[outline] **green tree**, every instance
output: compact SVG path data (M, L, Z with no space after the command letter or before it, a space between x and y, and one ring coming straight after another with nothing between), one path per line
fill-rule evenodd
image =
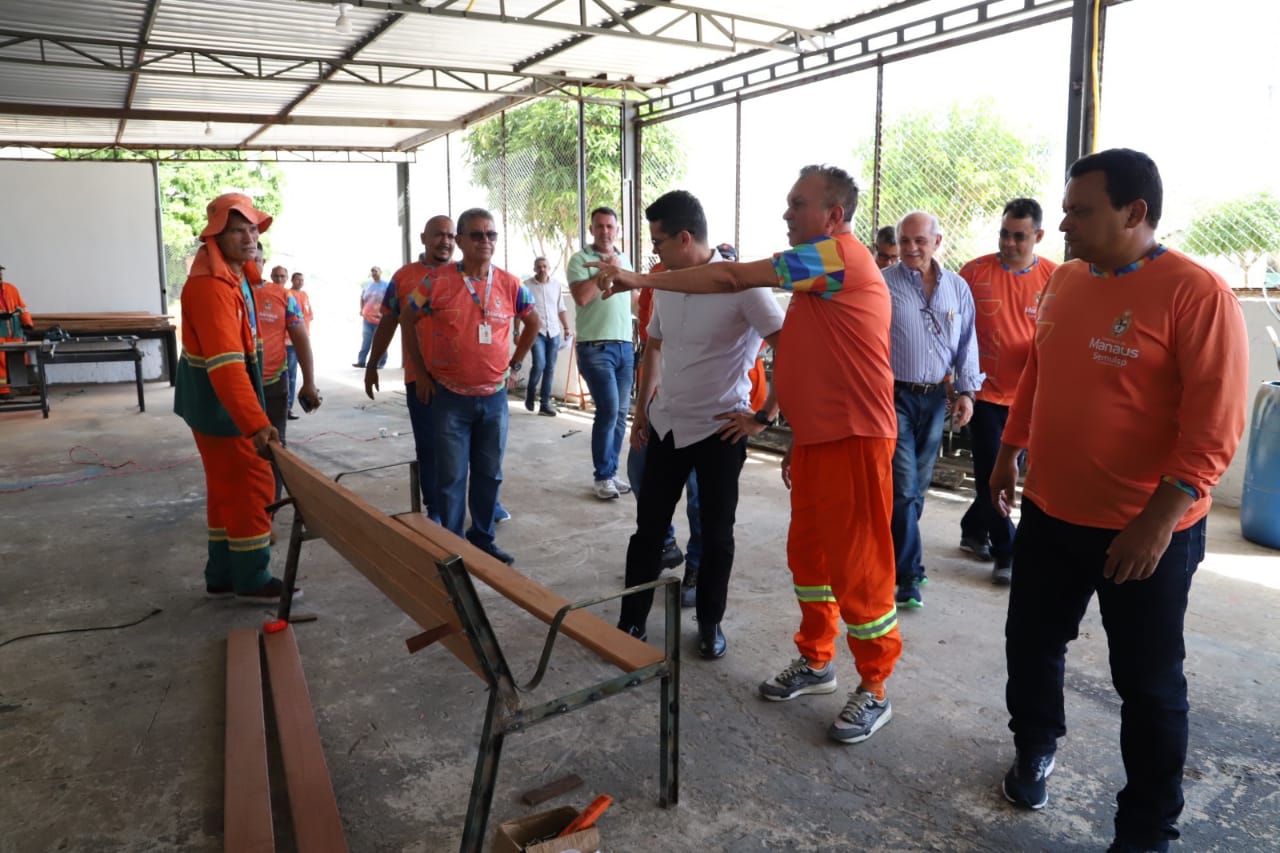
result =
M1267 191L1261 191L1224 202L1197 215L1186 229L1176 238L1181 248L1189 254L1203 256L1216 256L1228 258L1241 269L1241 285L1248 286L1250 270L1272 253L1280 251L1280 198Z
M1010 199L1023 196L1037 197L1048 180L1049 142L1014 129L996 110L990 99L970 104L951 106L948 110L914 112L885 120L881 153L880 214L878 225L895 224L905 213L919 209L938 215L944 234L944 264L955 269L975 256L993 250L992 225ZM873 233L870 186L862 194L855 220L855 232L869 240ZM854 156L860 163L859 173L869 182L873 171L874 139L867 138L854 147Z
M577 169L577 103L544 98L474 126L464 135L465 155L473 183L486 189L489 206L496 212L505 211L506 224L519 230L538 254L560 267L576 249L579 232L579 215ZM603 104L585 104L584 111L585 183L588 209L599 205L621 208L621 147L618 108ZM646 129L644 136L644 175L646 194L665 192L684 175L685 157L672 130L665 124Z
M159 170L160 192L162 204L162 230L166 260L166 283L170 299L179 299L187 274L188 266L198 247L198 235L207 222L206 208L209 201L224 192L242 192L253 198L256 207L273 216L279 216L284 181L283 174L274 163L242 160L221 162L190 162L162 163ZM269 257L269 234L262 238ZM225 152L230 156L236 156L237 152Z

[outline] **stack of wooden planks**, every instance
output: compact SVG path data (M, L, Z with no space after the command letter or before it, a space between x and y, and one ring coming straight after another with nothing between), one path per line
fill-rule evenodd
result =
M172 328L171 317L143 311L41 314L32 314L33 330L37 336L53 326L59 326L71 336L92 335L110 335L152 329L158 330Z

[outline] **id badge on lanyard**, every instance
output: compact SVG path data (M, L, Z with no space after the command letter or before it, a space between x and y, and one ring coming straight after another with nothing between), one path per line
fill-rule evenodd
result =
M483 345L491 344L493 340L492 329L487 320L487 310L491 295L493 275L493 266L489 266L486 282L484 299L481 301L472 282L472 278L462 272L461 264L458 265L459 272L463 274L465 284L471 296L481 308L481 321L478 327L478 342Z

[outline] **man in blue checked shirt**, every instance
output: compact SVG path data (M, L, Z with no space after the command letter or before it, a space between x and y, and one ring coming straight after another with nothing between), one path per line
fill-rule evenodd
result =
M920 608L923 603L920 587L925 579L918 522L939 449L947 404L946 377L951 376L956 396L953 423L960 428L972 417L974 396L982 384L974 329L975 309L969 287L957 274L943 269L934 257L943 239L937 216L917 210L904 216L896 229L901 262L882 270L893 304L890 359L895 381L894 393L898 433L893 465L892 535L895 547L897 591L896 600L900 608Z

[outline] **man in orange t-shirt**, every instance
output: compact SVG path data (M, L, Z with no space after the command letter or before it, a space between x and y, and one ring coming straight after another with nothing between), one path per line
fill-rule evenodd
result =
M972 449L976 496L961 521L961 549L984 561L994 559L993 584L1008 585L1011 577L1014 528L1012 522L996 510L990 498L988 483L1015 390L1034 338L1037 306L1041 291L1058 264L1034 254L1036 245L1043 239L1043 208L1033 198L1012 199L1004 208L997 253L979 257L965 264L958 273L971 288L975 309L975 326L980 369L986 376L977 394L968 428Z
M310 324L313 319L313 311L309 298L309 294L304 291L305 278L302 272L295 271L291 276L289 294L296 302L303 318L305 330L309 338ZM288 388L287 409L287 420L299 419L297 415L292 411L297 392L297 385L298 359L297 352L291 341L286 343L286 367Z
M457 245L462 249L462 262L434 268L402 298L400 318L402 339L410 344L407 350L416 378L415 395L423 403L430 403L439 510L442 525L503 562L511 564L515 559L495 543L495 528L508 422L507 379L529 352L541 326L530 294L517 277L491 264L498 236L491 213L477 207L463 212L458 219ZM524 321L513 355L510 348L513 320ZM470 508L472 525L464 533L463 525Z
M890 527L892 512L892 462L897 436L890 351L891 305L887 287L866 248L852 236L850 225L857 204L858 186L845 171L830 166L805 166L790 191L784 216L792 249L768 259L746 263L726 262L643 276L601 263L596 281L602 290L648 287L687 293L714 293L756 287L781 287L793 292L775 355L774 390L793 433L793 447L782 461L782 481L792 490L787 556L802 620L794 639L801 657L758 686L762 697L774 701L836 691L833 661L841 618L861 681L829 728L828 737L843 743L863 742L892 718L886 683L902 650L894 595L895 559ZM738 431L756 435L777 416L771 405L763 410L728 416Z
M1188 743L1188 706L1183 625L1192 577L1204 554L1209 494L1230 461L1244 429L1248 385L1247 335L1239 302L1220 276L1155 240L1163 202L1160 175L1150 157L1124 148L1085 156L1070 167L1060 228L1075 259L1061 266L1046 285L1038 313L1036 339L1014 399L989 488L1005 512L1013 501L1019 452L1029 451L1006 628L1007 702L1017 756L1004 781L1004 795L1016 805L1039 810L1048 800L1046 780L1054 768L1056 743L1066 732L1063 698L1065 652L1095 592L1107 636L1112 680L1121 699L1120 746L1128 782L1118 795L1113 853L1167 850L1183 805L1182 778Z
M431 271L450 262L454 253L456 236L453 219L445 215L436 215L427 220L420 237L424 250L416 260L400 267L393 275L386 289L381 307L382 315L375 330L367 359L364 383L367 396L373 400L375 390L380 390L378 370L399 326L405 298L414 287L423 282ZM436 490L434 443L430 403L418 400L413 362L408 353L409 336L402 336L402 363L407 407L414 440L424 514L437 523L441 521ZM497 522L511 517L498 503ZM421 346L428 342L420 339L417 343Z
M313 412L320 404L320 398L314 383L313 357L304 319L297 301L284 285L289 279L287 270L282 266L275 266L271 271L269 282L264 281L254 288L253 294L258 336L262 346L262 371L264 407L270 421L279 433L281 446L287 446L288 383L286 373L287 347L295 348L297 361L302 367L303 385L299 393ZM280 500L283 485L278 470L275 474L275 499ZM259 246L259 263L261 263L261 246Z

